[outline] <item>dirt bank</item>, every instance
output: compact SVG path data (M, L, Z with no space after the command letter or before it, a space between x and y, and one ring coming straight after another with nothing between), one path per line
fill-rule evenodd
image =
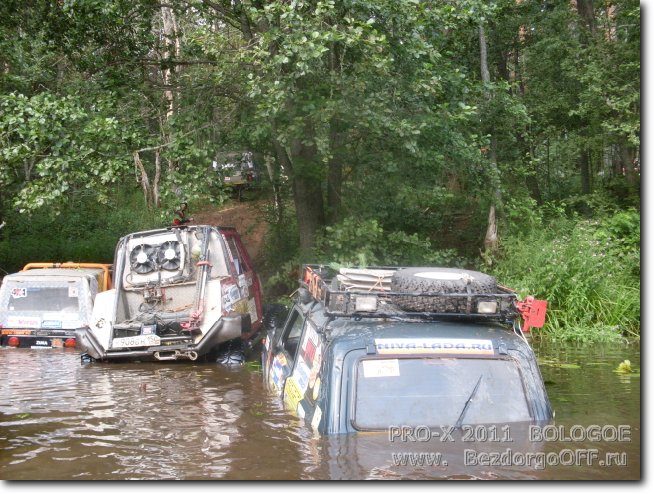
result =
M265 236L267 232L267 224L264 219L264 211L268 204L266 199L238 202L232 202L221 207L208 206L200 211L191 211L190 215L193 219L192 224L204 224L220 226L231 226L237 228L243 239L245 245L255 262L259 263Z

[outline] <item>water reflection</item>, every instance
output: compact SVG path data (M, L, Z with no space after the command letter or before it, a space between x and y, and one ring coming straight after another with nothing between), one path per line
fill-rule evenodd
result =
M1 367L14 369L0 385L2 478L7 479L179 479L235 477L250 478L251 470L239 467L239 463L261 453L253 438L273 443L278 452L287 455L296 453L295 434L287 425L296 421L264 395L259 375L240 369L234 371L213 365L174 365L140 364L80 365L78 353L65 351L7 351L0 352ZM262 475L277 475L272 460L269 470L263 469ZM243 452L239 450L246 441L251 443Z
M525 479L532 478L530 470L537 466L538 459L543 453L543 444L528 440L528 423L467 428L453 431L448 428L435 429L429 434L422 433L402 438L389 433L372 434L344 437L324 438L328 461L330 478L335 479ZM475 440L475 430L480 440Z
M554 432L546 441L533 441L527 425L512 425L508 431L498 426L494 434L485 428L485 436L469 434L466 441L459 430L444 439L443 434L419 441L391 437L386 433L320 437L282 409L278 402L264 392L260 374L245 367L229 369L209 364L80 364L79 354L72 350L0 349L0 365L5 371L0 384L0 478L7 479L478 479L640 479L640 375L613 372L621 361L631 359L633 369L640 369L639 346L561 346L539 343L535 347L556 416L554 425L568 432L575 427L627 425L630 432L630 442L583 437L567 440Z

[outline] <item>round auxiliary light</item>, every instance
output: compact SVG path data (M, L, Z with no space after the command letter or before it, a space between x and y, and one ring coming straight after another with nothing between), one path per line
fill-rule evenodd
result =
M8 338L7 342L8 346L14 347L18 347L20 342L19 338L15 336L12 336Z
M75 348L76 344L76 340L73 338L69 338L65 340L64 345L65 348Z

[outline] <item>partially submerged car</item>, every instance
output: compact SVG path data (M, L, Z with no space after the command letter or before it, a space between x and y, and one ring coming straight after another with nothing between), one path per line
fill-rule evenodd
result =
M28 263L20 272L7 275L3 280L0 290L0 346L29 348L75 347L75 330L88 327L96 294L111 288L111 265L98 263Z
M77 345L84 353L83 358L102 361L117 360L196 360L200 358L211 358L217 354L221 344L232 340L247 341L255 336L262 324L262 301L260 281L238 233L234 228L203 225L185 225L182 220L172 227L133 233L121 238L117 244L114 261L115 285L113 289L100 293L96 299L89 327L77 331Z
M533 300L518 301L515 293L498 285L494 278L475 271L441 268L403 268L341 269L335 272L322 266L306 265L303 271L297 298L284 321L271 328L266 336L262 358L264 381L269 390L281 397L286 407L321 433L351 433L365 431L387 431L393 427L459 428L477 424L548 422L553 414L534 354L523 333L523 327L538 327L544 322L546 302ZM527 319L522 328L519 321L521 316Z

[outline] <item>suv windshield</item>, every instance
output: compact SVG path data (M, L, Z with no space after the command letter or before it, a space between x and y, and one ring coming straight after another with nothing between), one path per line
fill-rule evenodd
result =
M455 358L387 358L383 359L362 359L357 363L354 393L355 398L353 420L354 427L360 430L382 430L392 426L422 426L433 427L453 425L529 421L531 417L517 364L511 359Z

